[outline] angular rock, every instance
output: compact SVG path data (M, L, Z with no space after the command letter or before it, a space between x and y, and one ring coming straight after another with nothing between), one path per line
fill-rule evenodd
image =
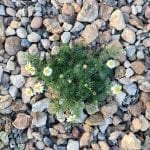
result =
M146 108L145 115L148 120L150 120L150 102L147 102L146 104Z
M136 39L136 36L134 31L133 31L129 28L125 28L122 33L121 36L123 40L131 44L134 44Z
M96 25L94 24L90 24L92 25L87 25L81 34L81 35L85 40L86 43L89 44L93 41L98 37L98 29Z
M96 113L92 115L86 119L85 123L91 126L100 125L100 123L104 121L102 114L99 112Z
M84 25L81 23L77 21L76 21L72 29L71 30L72 33L79 32L84 28Z
M22 113L18 113L16 118L12 123L12 125L16 128L21 130L25 129L30 125L31 117L29 115Z
M74 16L75 12L75 11L73 6L65 3L64 5L63 3L62 12L63 15Z
M37 102L32 105L32 112L42 112L43 110L48 108L49 104L49 99L47 98L45 98Z
M21 75L12 75L11 74L10 79L12 83L15 87L20 88L24 85L25 81L24 77L20 74Z
M68 43L70 40L71 36L70 32L65 32L61 35L61 39L62 43Z
M33 113L32 116L33 117L32 121L32 125L35 125L37 127L41 127L45 125L46 125L47 118L47 114L44 112L35 112L37 113Z
M145 18L150 19L150 6L147 6L145 10Z
M113 27L118 30L123 30L126 26L122 12L120 10L116 10L111 14L110 21L110 26Z
M143 132L150 128L150 124L148 120L142 115L141 116L140 114L139 119L141 123L141 128L139 129Z
M16 55L18 51L22 49L21 44L21 42L19 38L15 36L11 36L7 38L6 37L5 46L5 51L10 55Z
M121 139L121 143L120 148L127 150L131 150L135 149L139 150L138 149L140 150L141 148L141 142L138 138L137 140L136 136L132 133L127 134L129 135L125 134L122 140Z
M101 108L101 112L104 116L104 117L108 118L106 117L111 117L113 114L117 112L118 108L116 104L114 103L110 104L112 103L105 105Z
M139 87L140 89L141 90L145 92L148 93L150 92L150 82L149 81L145 81L144 82L143 81Z
M18 88L17 88L14 86L10 86L9 89L9 93L13 99L16 99L18 92Z
M10 106L12 102L12 98L8 95L4 96L0 95L0 110L2 110Z
M77 21L86 22L91 22L95 20L98 16L98 5L96 0L91 0L93 1L89 0L86 0L83 4L81 11L78 13L77 17Z
M125 85L124 88L129 95L135 95L137 91L137 87L136 84L132 83L134 84Z

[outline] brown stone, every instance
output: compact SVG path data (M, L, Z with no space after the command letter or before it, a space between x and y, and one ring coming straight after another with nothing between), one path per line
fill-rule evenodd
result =
M84 132L80 139L80 147L87 146L89 145L90 139L90 133L89 132L85 132L85 134Z
M148 93L142 92L140 96L140 100L142 103L145 108L147 102L150 102L150 93Z
M143 29L143 24L141 20L140 20L136 17L129 19L129 23L134 26L140 29Z
M65 3L62 8L62 14L64 15L68 15L73 16L75 12L73 6L70 5Z
M141 114L142 110L142 103L140 102L139 102L134 105L128 107L130 108L128 108L130 112L133 116L139 116Z
M148 19L150 19L150 6L147 6L145 10L145 17Z
M41 27L42 23L42 18L40 17L34 17L31 22L31 28L38 29Z
M16 118L14 122L12 122L13 126L18 129L22 130L28 127L29 126L31 121L31 117L28 115L24 113L18 113Z
M109 148L108 144L104 141L99 141L98 143L100 146L100 150L109 150Z
M135 62L131 63L131 66L134 71L138 74L143 74L145 69L145 67L143 63L144 62L138 61L134 61Z

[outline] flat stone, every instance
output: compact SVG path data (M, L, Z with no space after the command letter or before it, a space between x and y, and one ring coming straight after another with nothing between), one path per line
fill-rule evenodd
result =
M137 87L136 84L132 83L134 84L125 85L124 88L129 95L135 95L137 91Z
M96 40L96 39L98 36L98 29L96 25L94 24L90 24L92 25L87 25L81 34L81 35L85 40L86 43L89 44L95 40Z
M110 26L118 30L123 30L126 26L122 12L120 10L116 10L111 14L110 21Z
M49 104L49 99L45 98L37 102L32 105L32 112L42 112L44 110L48 108Z
M14 36L9 36L11 37L6 38L5 45L5 51L10 55L16 55L17 52L22 49L20 39L18 37Z
M2 5L0 5L0 16L5 16L6 12L5 14L5 7Z
M0 66L0 84L2 80L3 72L4 70L2 66Z
M26 38L27 36L27 31L22 27L21 27L17 29L16 32L18 37L22 38Z
M127 56L129 57L133 57L135 55L136 49L134 45L131 45L126 47Z
M4 96L0 95L0 110L2 110L10 106L12 102L12 98L8 95Z
M100 125L100 123L104 121L102 114L99 112L96 113L92 115L86 119L85 123L91 126Z
M27 128L30 124L31 119L29 115L22 113L18 113L16 119L12 122L14 123L12 123L15 128L22 130Z
M98 16L98 5L96 0L91 0L93 1L89 0L86 0L83 4L81 11L78 13L77 17L77 21L86 22L91 22L95 20Z
M18 88L20 88L24 85L25 81L24 77L20 74L21 75L12 75L11 74L10 79L12 83L12 84Z
M134 31L133 31L129 28L125 28L122 33L121 35L122 39L131 44L134 44L136 39L136 36Z
M126 78L127 78L131 77L134 73L134 72L131 68L127 68L126 71L126 75L125 73Z
M122 140L121 139L121 143L120 148L125 149L129 149L127 150L134 149L138 149L136 150L141 149L141 141L138 139L136 137L133 133L128 133L130 134L125 134Z
M68 43L70 40L71 36L70 32L65 32L61 35L61 39L62 43Z

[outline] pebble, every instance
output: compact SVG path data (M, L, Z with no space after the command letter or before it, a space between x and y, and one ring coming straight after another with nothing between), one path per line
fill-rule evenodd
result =
M41 141L37 141L35 144L36 146L39 150L43 150L45 148L45 144Z
M62 43L68 43L70 40L71 36L70 32L65 32L61 35L61 39Z
M42 23L42 18L40 17L34 17L31 22L31 28L35 29L39 29L41 27Z
M121 91L119 94L115 95L115 102L116 100L121 107L123 102L125 99L126 95L127 94Z
M67 150L79 150L79 142L74 140L69 140L67 146Z
M99 141L98 144L100 145L100 149L103 150L109 150L109 148L108 144L104 141Z
M91 22L95 20L98 16L98 5L96 0L91 0L93 1L89 0L86 0L83 4L81 11L78 13L77 17L77 21L84 22Z
M134 44L136 39L136 36L134 31L129 28L125 28L122 33L121 35L122 39L131 44Z
M16 16L16 12L15 9L7 7L6 9L6 13L11 16L14 17Z
M84 132L86 133L83 133L80 139L80 147L88 146L90 141L90 133L88 132Z
M16 33L15 29L14 29L9 26L8 27L5 32L6 36L11 36L16 34Z
M18 37L14 36L9 36L11 37L6 38L5 45L5 51L10 55L16 55L17 52L22 49L21 45L20 40Z
M133 57L135 54L136 50L135 46L131 45L126 47L126 52L128 53L126 53L128 57Z
M58 46L53 46L51 50L51 55L58 55L60 51L60 47Z
M2 5L0 5L0 16L5 16L6 15L5 11L5 7Z
M0 66L0 84L2 80L3 70L4 72L4 70L2 66Z
M145 18L150 19L150 6L147 6L145 10Z
M18 92L18 88L17 88L14 86L10 86L9 89L9 93L13 99L16 99Z
M47 39L41 39L41 43L44 49L48 50L50 47L50 41Z
M27 31L22 27L21 27L17 29L16 32L18 37L22 38L26 38L27 36Z
M76 21L72 29L71 30L72 33L74 33L82 31L84 27L84 24L80 23L81 22Z
M37 33L35 32L31 32L27 37L27 38L29 42L34 42L32 43L36 42L35 43L40 41L41 40L41 36Z
M125 149L141 149L141 141L138 139L136 137L133 133L128 133L130 134L125 134L122 140L121 139L121 144L120 148Z
M0 94L0 110L4 110L5 109L11 105L12 99L9 95L1 96Z
M8 60L6 67L9 71L11 71L15 70L15 67L16 65L14 61Z
M133 74L134 76L134 72L131 68L127 68L126 71L125 76L128 78L132 76Z
M131 63L131 67L135 72L135 73L139 74L139 75L144 73L145 67L142 61L133 61L135 62Z
M51 139L46 136L43 138L43 140L46 146L51 147L53 146L53 143Z
M20 66L21 65L26 65L28 60L28 53L23 51L19 51L17 54L17 60Z
M110 26L118 30L123 30L126 26L125 22L124 17L121 11L118 9L119 10L115 10L111 15L110 20Z

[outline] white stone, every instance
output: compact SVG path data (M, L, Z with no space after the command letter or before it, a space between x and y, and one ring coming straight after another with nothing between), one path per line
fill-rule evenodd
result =
M68 43L70 40L71 36L70 32L65 32L61 35L61 39L62 43Z
M124 87L128 94L131 95L135 95L137 91L137 87L136 84L132 83L134 84L125 85Z
M84 25L81 23L77 21L76 21L72 29L71 30L72 33L79 32L84 28Z
M126 71L125 75L127 78L130 77L134 74L134 72L131 68L127 68Z
M115 97L114 97L116 101L117 101L120 106L122 106L123 101L125 100L126 95L127 94L121 91L119 94L115 95Z
M3 73L4 70L2 66L0 66L0 84L1 82L1 81Z
M6 36L16 35L14 34L16 33L14 29L9 26L8 27L5 32Z
M79 142L74 140L69 140L67 146L67 150L79 150Z
M133 6L132 4L131 9L133 15L137 15L137 10L134 4Z
M17 88L14 86L10 86L9 89L9 93L13 99L16 99L18 92L18 88Z
M41 39L41 42L43 47L48 50L50 47L50 41L47 39Z
M16 32L18 37L22 38L26 38L27 36L27 31L22 27L21 27L17 29Z
M35 32L30 33L27 37L28 41L31 42L39 42L41 38L41 36Z

